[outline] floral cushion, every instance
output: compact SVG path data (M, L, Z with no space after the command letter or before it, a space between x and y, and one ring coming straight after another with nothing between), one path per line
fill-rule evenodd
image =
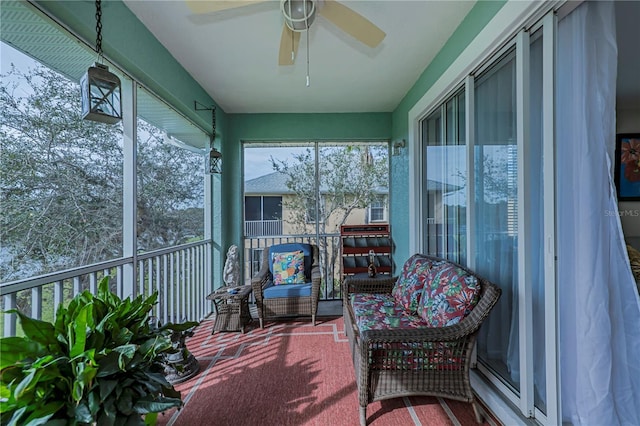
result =
M476 278L458 267L448 264L438 269L434 269L428 278L429 285L424 288L424 294L418 307L418 315L432 327L450 326L457 323L467 315L478 302L480 286Z
M415 254L406 261L393 289L392 293L398 303L402 306L410 313L416 314L425 283L427 281L429 272L433 269L435 269L446 262L439 262L436 264L431 260L419 254Z
M394 296L387 294L358 293L350 295L351 305L353 309L356 324L361 333L368 330L407 329L422 326L426 326L425 322L418 316L408 314L402 306L397 304Z
M304 272L304 253L301 251L293 251L295 252L272 253L273 279L274 285L287 284L304 284L306 280Z
M369 363L372 369L385 370L424 370L428 369L449 370L461 370L465 367L459 350L454 343L442 342L414 342L410 343L402 342L382 342L374 344L371 348ZM360 333L370 330L409 329L429 326L420 316L408 314L404 307L398 305L394 297L388 294L366 294L350 294L350 300L357 326Z

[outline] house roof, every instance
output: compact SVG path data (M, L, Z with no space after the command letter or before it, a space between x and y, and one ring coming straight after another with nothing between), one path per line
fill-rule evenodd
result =
M263 195L277 195L294 194L291 190L287 188L286 183L288 176L279 172L275 172L245 181L245 195L254 195L258 194Z
M252 179L245 181L245 195L280 195L295 194L287 186L288 175L278 172L274 172ZM384 187L379 187L374 190L380 194L388 194L388 189ZM327 191L326 187L320 189L321 193Z

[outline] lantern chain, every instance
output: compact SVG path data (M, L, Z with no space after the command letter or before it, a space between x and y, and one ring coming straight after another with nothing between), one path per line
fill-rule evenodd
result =
M96 21L96 51L99 57L103 57L102 46L102 24L101 19L102 15L101 6L101 0L96 0L96 11L95 15Z

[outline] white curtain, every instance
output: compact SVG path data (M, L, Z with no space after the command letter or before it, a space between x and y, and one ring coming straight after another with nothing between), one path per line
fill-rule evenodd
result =
M576 425L640 425L640 303L629 267L617 208L612 171L615 135L615 101L617 50L614 13L614 2L586 2L559 23L557 87L557 149L558 281L560 320L560 355L563 420Z

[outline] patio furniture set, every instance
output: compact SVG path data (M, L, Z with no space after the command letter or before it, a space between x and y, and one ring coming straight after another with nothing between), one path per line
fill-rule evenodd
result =
M347 276L343 284L343 317L355 371L360 410L360 424L367 425L366 410L369 403L380 400L415 395L427 395L452 399L471 403L478 423L482 422L482 415L471 387L469 374L475 342L480 326L500 297L500 288L459 264L436 257L416 254L406 261L398 277L379 275L373 278L363 275ZM321 276L318 260L318 247L312 244L292 243L265 248L261 268L249 285L219 289L210 295L217 314L213 331L243 330L251 320L248 304L249 296L253 291L260 327L264 327L264 320L285 316L311 316L311 322L315 325Z

